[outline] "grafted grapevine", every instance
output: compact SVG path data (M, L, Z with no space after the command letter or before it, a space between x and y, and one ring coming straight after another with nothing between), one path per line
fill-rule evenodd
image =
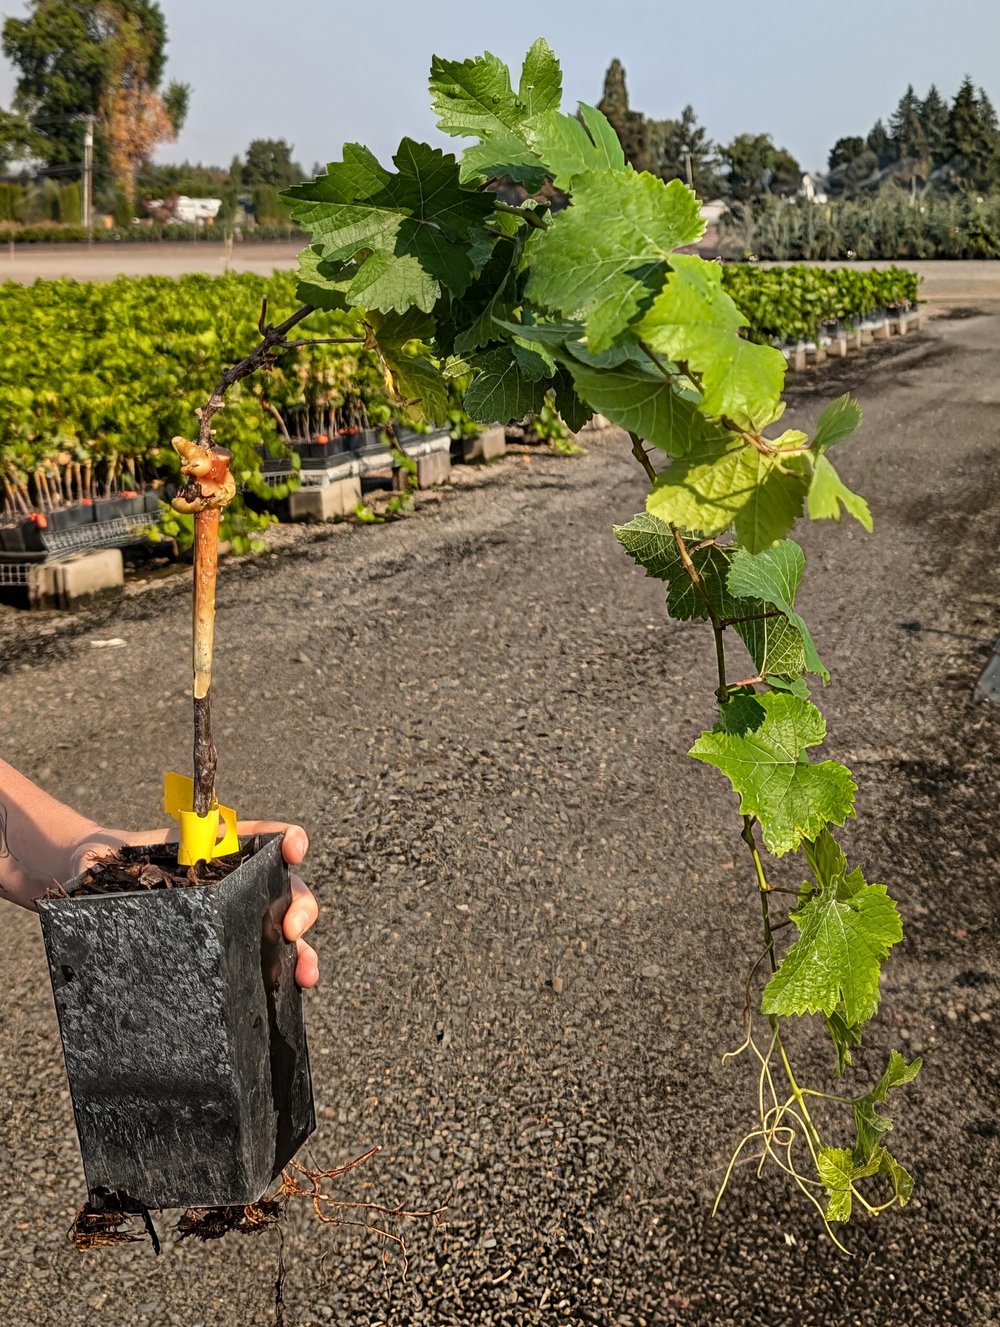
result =
M766 974L757 1012L748 1012L744 1050L760 1062L759 1116L734 1155L750 1144L792 1174L827 1222L847 1220L855 1203L872 1212L909 1200L913 1182L886 1147L888 1093L912 1079L920 1066L893 1051L881 1080L867 1090L829 1092L799 1084L782 1037L783 1019L811 1016L831 1040L831 1076L843 1075L879 1002L880 967L903 933L895 901L848 862L833 832L854 814L855 783L843 764L814 756L827 731L806 679L830 680L808 627L795 606L806 558L790 535L798 520L854 518L870 531L870 509L840 478L828 453L861 423L858 405L845 396L824 410L814 436L780 426L786 360L778 349L749 340L718 265L681 251L703 233L698 200L687 187L632 170L607 120L591 106L562 111L560 66L544 40L529 50L516 88L505 65L490 53L464 62L434 59L429 89L442 131L470 141L459 157L406 138L386 168L364 147L350 144L322 176L287 192L296 220L312 234L299 271L299 296L314 307L361 310L368 347L376 351L393 398L432 419L445 413L448 379L468 380L465 409L483 423L517 420L551 402L574 430L597 411L625 430L651 484L645 511L614 530L629 555L665 586L668 614L705 622L719 673L712 726L695 741L690 755L723 773L740 799L736 829L745 844L763 931L759 969ZM797 938L779 954L766 858L800 853L806 876L789 915ZM835 1106L843 1112L844 1127L826 1122Z

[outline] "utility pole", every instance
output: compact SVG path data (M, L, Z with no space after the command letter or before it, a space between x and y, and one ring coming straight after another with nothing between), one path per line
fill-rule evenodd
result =
M94 115L86 115L86 123L84 139L83 190L83 223L88 235L88 244L92 239L93 180Z

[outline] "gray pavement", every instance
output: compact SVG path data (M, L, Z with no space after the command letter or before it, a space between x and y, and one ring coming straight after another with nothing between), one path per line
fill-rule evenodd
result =
M851 765L861 788L848 851L900 899L908 937L890 961L859 1079L879 1073L889 1045L926 1055L925 1071L897 1103L892 1144L918 1183L912 1206L849 1230L850 1258L835 1251L810 1208L778 1174L741 1169L716 1219L709 1208L732 1148L751 1118L751 1072L720 1057L739 1042L743 978L762 945L752 876L741 854L735 804L722 778L683 754L712 715L713 655L710 633L665 619L659 587L630 564L609 531L641 506L644 480L622 443L610 436L579 459L513 457L428 500L404 523L296 534L283 555L226 569L220 588L217 696L221 793L244 812L299 817L314 835L308 875L323 905L317 936L324 980L307 1004L320 1125L309 1156L330 1167L378 1143L384 1151L338 1186L343 1197L449 1209L442 1225L408 1224L409 1273L375 1237L294 1215L284 1238L286 1324L682 1324L686 1327L986 1327L1000 1320L997 825L1000 711L971 697L1000 627L1000 451L997 440L1000 305L974 316L935 319L928 335L796 385L788 425L813 422L822 402L854 383L867 411L863 432L839 450L844 477L871 498L876 535L828 524L802 533L810 564L801 602L834 681L817 699L830 721L826 753ZM239 1327L271 1321L277 1248L273 1237L127 1248L77 1256L65 1236L83 1188L36 917L5 907L0 942L0 1153L6 1179L0 1235L0 1317L13 1327L97 1324ZM162 769L188 762L187 597L180 577L70 619L0 613L0 727L5 755L81 810L135 827L155 822ZM814 1080L829 1081L818 1035L795 1049ZM785 884L802 878L793 861L776 873Z

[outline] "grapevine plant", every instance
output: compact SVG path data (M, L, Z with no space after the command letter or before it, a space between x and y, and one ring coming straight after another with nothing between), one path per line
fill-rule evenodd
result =
M429 88L441 131L470 141L459 157L405 137L387 168L365 147L351 143L322 176L287 191L294 218L312 237L300 260L298 295L312 308L361 311L367 347L378 356L387 390L396 402L429 419L447 417L450 384L467 378L463 407L482 424L520 420L551 402L574 431L598 412L626 431L650 486L645 510L614 531L627 552L665 587L670 616L706 622L718 670L714 724L695 741L690 754L725 774L739 798L739 831L746 848L762 922L762 1024L749 1016L744 1050L759 1060L759 1117L733 1159L749 1144L792 1175L828 1224L908 1201L913 1181L885 1146L887 1097L920 1069L893 1050L883 1076L867 1091L830 1093L800 1084L783 1032L786 1019L814 1015L832 1042L832 1071L842 1076L878 1005L880 968L903 932L895 901L848 862L833 831L854 814L855 783L844 765L809 754L825 739L825 723L805 679L829 677L795 602L806 559L790 535L799 517L839 520L846 513L871 530L870 509L840 479L829 455L861 422L858 406L845 396L824 410L814 436L780 427L785 361L779 349L746 338L746 320L723 287L721 266L685 252L704 232L697 197L683 184L632 170L607 119L590 106L561 111L561 67L543 39L527 53L516 89L506 66L491 53L463 62L434 58ZM780 953L768 856L802 855L809 878L793 896L794 941ZM851 1138L826 1132L832 1108L842 1108ZM499 198L499 183L520 186L520 204ZM734 640L750 663L732 663Z

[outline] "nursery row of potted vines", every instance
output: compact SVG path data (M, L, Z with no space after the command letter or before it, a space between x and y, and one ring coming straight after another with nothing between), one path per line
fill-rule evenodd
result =
M799 264L772 268L738 264L724 266L723 286L749 322L748 334L755 341L788 345L801 341L817 342L822 330L848 330L868 318L907 310L917 303L919 280L917 273L896 267L871 271L852 268L823 269Z
M18 549L40 547L37 527L101 519L156 507L152 481L176 476L177 462L170 438L187 430L199 401L192 385L214 380L252 347L264 297L271 317L296 307L295 274L286 271L266 279L253 275L122 278L103 285L63 281L0 284L0 324L8 331L0 351L0 475L2 479L1 544ZM236 483L266 502L287 496L287 485L268 485L261 476L269 454L287 447L310 466L345 452L374 447L397 413L387 398L382 370L375 355L354 344L311 344L292 354L280 355L273 369L234 392L216 421L218 442L233 451ZM749 321L748 335L754 340L784 343L817 338L822 327L854 323L878 310L905 308L917 300L917 276L907 271L726 266L724 286ZM363 330L358 313L316 311L304 327L311 338L354 337ZM227 534L250 533L269 517L242 509ZM461 412L458 398L451 402L451 424Z

